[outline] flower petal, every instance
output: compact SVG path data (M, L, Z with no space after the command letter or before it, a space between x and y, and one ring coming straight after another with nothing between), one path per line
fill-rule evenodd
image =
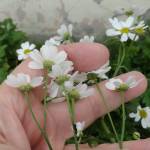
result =
M121 32L119 31L117 31L113 29L109 29L106 31L106 35L109 36L116 36L121 34Z
M121 40L122 42L126 42L128 40L128 36L125 32L123 35L122 33Z
M43 77L34 77L31 81L31 85L32 87L36 87L42 85L43 79Z

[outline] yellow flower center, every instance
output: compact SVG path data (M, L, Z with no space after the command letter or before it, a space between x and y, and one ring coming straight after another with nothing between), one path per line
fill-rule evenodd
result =
M29 49L25 49L24 52L24 54L28 54L32 51Z
M141 109L139 112L139 114L141 117L142 118L146 118L147 116L147 112L145 110Z
M119 31L122 33L128 33L129 32L129 28L123 28Z
M144 29L142 28L136 28L135 31L137 34L143 34L144 33Z

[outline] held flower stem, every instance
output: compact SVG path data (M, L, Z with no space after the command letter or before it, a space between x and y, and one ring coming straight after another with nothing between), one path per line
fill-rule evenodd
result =
M68 109L71 121L73 129L75 142L75 146L76 150L79 150L79 144L76 133L75 117L75 112L74 107L75 109L75 104L74 99L70 98L66 91L64 86L62 86L62 88L63 90L67 101Z
M126 56L125 51L125 45L126 44L122 43L122 50L120 47L119 51L118 60L116 69L113 75L114 78L117 74L118 74L119 70L122 65L125 58L125 54ZM122 57L121 54L121 49L122 51Z
M97 85L99 84L96 84L97 92L98 90L99 94L102 98L104 104L107 111L107 114L109 119L114 133L117 141L119 144L120 149L121 147L119 137L114 124L111 116L109 111L108 106L105 100L105 98L99 86Z
M105 120L104 116L100 121L101 124L107 135L110 135L111 133L111 131L110 131L108 126L107 125L105 121ZM115 142L115 138L111 137L110 140L113 144Z
M49 150L53 150L51 145L49 141L47 133L46 134L45 129L44 131L40 124L36 118L36 117L32 109L32 105L30 101L29 94L28 92L24 92L23 95L24 93L25 99L26 101L29 109L31 113L32 117L34 121L41 133L44 139L48 146Z
M125 107L124 101L125 99L124 92L122 91L120 92L122 107L122 126L121 139L121 147L123 150L123 143L125 131L125 122L126 118Z
M48 77L49 79L48 75L48 71L46 70L44 77L44 129L46 133L46 129L47 117L47 98L48 84Z

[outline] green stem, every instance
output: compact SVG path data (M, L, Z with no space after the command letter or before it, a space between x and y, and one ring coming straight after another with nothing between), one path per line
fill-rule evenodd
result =
M125 126L126 114L125 109L124 96L124 92L120 92L121 97L122 109L122 126L121 139L121 147L123 150L123 143L125 131Z
M26 92L24 93L25 99L26 101L29 109L31 113L32 117L34 121L41 133L44 139L48 146L49 150L52 150L52 147L49 141L47 133L44 131L39 122L36 118L36 117L32 109L32 105L30 100L28 92Z
M125 58L125 45L126 44L122 43L122 58L121 55L121 49L119 49L119 52L117 65L116 69L113 75L113 77L117 75L120 69L120 68L122 65Z
M104 96L98 84L96 84L96 87L99 93L102 98L104 104L107 111L107 114L112 127L114 133L117 141L119 144L119 148L121 146L120 143L119 137L114 124L110 113L109 110L109 109Z
M49 76L48 78L48 73L47 72L49 71L46 71L44 79L44 129L46 133L46 131L47 117L47 96L48 86L48 82Z
M67 102L69 113L72 125L73 131L75 142L75 146L76 150L79 150L79 144L76 133L76 129L75 122L76 124L75 119L75 108L74 110L75 106L75 100L69 97L64 87L62 86L63 91L64 91Z
M105 117L101 118L100 122L103 128L108 136L111 136L111 131L110 132L109 128L106 123L104 118ZM112 137L111 137L110 140L113 144L115 141L116 140Z

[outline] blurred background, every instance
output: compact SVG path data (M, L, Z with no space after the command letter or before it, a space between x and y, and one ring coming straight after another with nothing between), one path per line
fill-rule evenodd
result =
M67 24L72 23L75 28L75 33L76 37L80 36L87 34L95 34L95 36L103 35L105 30L104 30L108 25L108 18L114 16L121 16L123 11L122 6L127 11L134 9L138 13L144 14L145 19L148 19L150 15L150 0L0 0L0 21L6 18L12 18L17 25L19 29L27 33L31 38L36 39L47 39L51 35L55 34L60 25L63 23Z

